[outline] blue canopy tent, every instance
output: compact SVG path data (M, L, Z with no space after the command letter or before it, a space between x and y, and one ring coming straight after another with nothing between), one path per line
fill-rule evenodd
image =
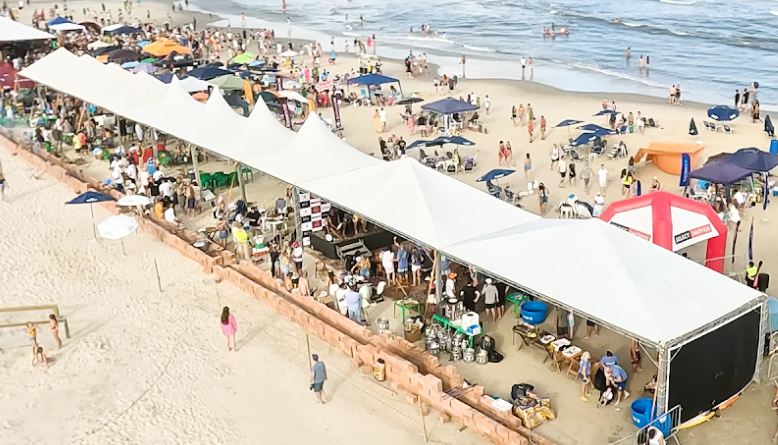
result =
M233 71L228 70L218 67L211 65L207 65L196 68L186 74L191 77L194 77L203 80L208 80L225 75L234 75Z
M754 171L726 162L720 162L710 163L690 173L690 177L696 179L706 181L712 183L726 185L731 185L740 181L752 175Z
M166 84L172 83L171 82L173 77L173 73L169 71L164 71L166 72L159 73L156 77L157 79Z
M111 35L116 35L135 34L139 34L143 31L139 28L128 26L123 26L118 28L107 31L104 31L104 34Z
M708 117L717 121L729 121L733 120L739 116L739 111L735 108L730 106L724 105L718 105L712 107L707 110Z
M60 16L59 16L55 18L47 22L46 21L46 26L49 27L55 25L63 24L68 23L73 24L75 23L71 21Z
M445 115L468 112L477 110L479 107L470 103L449 97L438 101L424 105L420 108L424 110L430 111Z
M400 90L401 95L403 96L401 82L397 79L379 74L366 74L353 78L349 79L347 83L349 85L358 85L368 87L368 91L372 97L371 88L372 87L388 83L397 83Z
M765 333L778 332L778 299L772 297L768 297L767 304L769 312L770 321L769 325L765 323Z
M728 163L755 172L759 172L766 173L778 166L778 155L765 152L754 147L740 149L734 153L722 157L715 163Z

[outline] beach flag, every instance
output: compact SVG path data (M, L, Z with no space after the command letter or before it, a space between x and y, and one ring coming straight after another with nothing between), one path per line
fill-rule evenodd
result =
M333 93L331 96L331 103L332 101L334 120L336 129L342 129L342 124L340 111L339 106L338 97Z
M288 99L279 96L279 103L281 106L284 118L284 123L287 128L292 129L292 120L290 112L288 105ZM276 83L277 91L279 92L283 91L283 77L279 76L276 76Z
M737 240L738 232L736 229L734 233L732 248L731 259L732 264L734 264L735 260L735 253Z
M769 190L768 177L768 173L764 173L764 183L763 210L767 210L766 209L768 205Z
M750 261L753 261L753 246L754 224L754 220L752 216L752 219L749 233L748 252L748 257Z
M690 154L686 153L681 154L681 159L682 167L681 165L680 184L678 184L682 187L687 187L690 182L691 160Z

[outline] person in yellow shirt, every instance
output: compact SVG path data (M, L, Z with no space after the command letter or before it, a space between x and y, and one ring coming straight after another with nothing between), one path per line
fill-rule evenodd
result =
M623 197L627 199L630 195L631 190L634 179L631 173L630 173L625 170L624 169L622 173Z
M162 200L158 200L155 204L154 207L154 211L156 216L161 219L164 218L164 206Z
M746 284L750 287L754 288L754 282L756 278L759 269L754 263L754 262L750 260L748 268L746 268L745 272Z
M249 241L249 236L248 232L244 229L242 225L236 224L233 230L233 239L236 244L236 254L237 254L243 257L243 259L250 260L252 255L250 246Z

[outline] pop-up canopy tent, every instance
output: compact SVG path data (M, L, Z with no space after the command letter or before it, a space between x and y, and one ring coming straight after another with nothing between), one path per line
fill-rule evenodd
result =
M37 40L43 40L54 39L55 37L49 34L15 21L3 16L0 16L0 43L5 42L13 42Z
M716 163L727 163L756 172L760 172L765 173L770 171L778 166L778 155L766 152L753 147L739 149L736 153L727 154L723 154L717 157Z
M435 112L440 114L447 115L472 111L477 110L479 107L470 103L449 97L442 100L423 105L422 109Z
M706 266L718 272L723 273L727 228L709 205L663 191L658 191L643 196L614 202L607 207L599 218L612 225L673 252L707 240Z
M685 421L716 407L742 391L759 373L764 336L760 335L766 312L763 296L758 291L682 257L668 252L596 219L584 220L553 220L543 219L474 238L442 249L447 257L470 264L496 278L538 298L657 349L659 353L657 404L660 413L680 404L682 408L681 419ZM570 252L587 252L586 256L570 255ZM539 260L539 254L550 261Z
M681 171L681 154L689 154L691 158L691 166L694 167L698 162L704 147L703 145L693 144L667 143L655 143L650 144L649 148L641 148L634 157L636 161L641 162L644 158L648 161L652 161L661 170L669 174L680 175Z
M730 185L738 182L752 175L754 171L726 162L713 162L691 172L689 177L706 181L716 184Z

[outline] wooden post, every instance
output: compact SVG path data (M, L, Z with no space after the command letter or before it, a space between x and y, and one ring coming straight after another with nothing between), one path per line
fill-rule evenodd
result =
M308 332L306 332L306 338L307 352L309 364L309 368L312 369L312 357L310 347L310 340Z
M126 254L125 247L123 243L123 239L120 239L120 242L122 250L123 255L126 256Z
M421 398L418 398L418 407L422 425L423 435L425 443L428 442L428 438L425 419L424 413L423 411Z
M190 155L192 158L195 175L195 179L197 183L201 188L201 191L204 187L200 180L199 161L199 152L196 146L189 144L190 150Z
M162 292L163 290L161 284L161 280L158 268L157 260L155 259L154 258L154 263L156 275L157 280L158 284L159 291Z

